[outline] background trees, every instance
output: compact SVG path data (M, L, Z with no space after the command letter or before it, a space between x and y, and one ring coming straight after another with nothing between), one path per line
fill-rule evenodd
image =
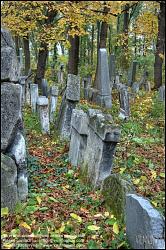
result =
M154 88L161 86L162 82L164 56L165 28L165 2L161 1L90 1L41 1L37 2L33 1L4 1L2 4L2 24L6 26L12 31L15 38L18 56L20 47L24 49L24 74L28 74L30 67L34 73L36 83L40 84L42 78L51 76L51 71L57 72L60 63L68 64L68 71L76 74L85 75L91 74L94 79L97 62L97 52L99 47L106 47L109 53L114 53L116 58L116 67L118 72L122 74L122 80L127 81L128 70L132 60L137 59L139 66L137 77L140 78L142 73L146 67L149 72L149 80L154 84ZM56 73L53 80L56 80ZM61 47L61 53L59 52Z

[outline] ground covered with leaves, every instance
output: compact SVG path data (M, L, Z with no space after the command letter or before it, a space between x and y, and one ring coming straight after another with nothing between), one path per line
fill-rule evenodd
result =
M28 160L29 182L29 196L27 202L18 205L14 214L10 216L5 209L2 214L2 248L5 249L69 249L111 249L130 248L127 242L125 232L125 226L120 223L111 212L106 210L104 206L103 198L99 190L93 192L89 186L81 182L79 175L79 168L73 168L68 160L68 154L69 146L67 142L60 140L53 125L51 129L51 135L41 135L39 121L36 115L31 113L30 108L25 108L24 113L25 132L27 140ZM159 211L163 212L165 203L164 196L164 124L164 104L158 102L154 94L141 92L131 104L131 118L127 121L120 121L118 118L118 112L119 108L116 90L113 94L113 109L105 111L112 114L115 122L121 126L121 142L118 144L114 162L113 172L118 173L132 182L136 188L137 192L150 199L152 203ZM78 106L86 111L89 107L94 108L100 108L95 105L88 103L83 99Z

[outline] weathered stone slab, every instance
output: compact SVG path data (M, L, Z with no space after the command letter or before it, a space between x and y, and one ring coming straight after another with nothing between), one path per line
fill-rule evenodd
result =
M42 95L43 96L49 97L48 96L48 84L46 79L42 79L41 85Z
M53 122L55 118L54 115L54 114L56 110L58 99L58 87L54 86L53 85L50 89L50 110L49 108L50 114L50 122Z
M123 119L128 119L130 115L130 108L129 99L129 95L128 91L127 86L122 86L124 87L120 88L119 92L120 108L120 112L119 117Z
M134 191L134 189L131 183L126 180L121 178L120 175L116 174L112 174L109 176L103 181L102 186L102 192L107 208L112 211L116 218L123 221L124 222L125 217L125 213L126 195L128 193L133 193Z
M49 118L48 102L48 98L44 97L46 96L40 96L42 97L39 96L37 100L37 107L38 105L37 109L39 114L41 127L43 135L44 134L48 134L50 133Z
M159 88L158 92L159 100L161 101L165 101L165 85L163 85Z
M88 133L88 125L89 121L86 113L82 110L74 109L72 113L71 124L71 126L75 128L79 134L83 134L87 135Z
M165 249L165 224L164 222L165 220L156 209L154 209L150 202L142 197L135 194L127 194L126 197L126 233L130 244L133 249Z
M13 141L17 127L20 126L21 120L21 87L19 84L5 83L1 85L1 150L4 152L11 143Z
M139 83L138 82L134 82L132 85L131 90L132 88L132 92L137 93L139 92Z
M95 82L95 87L96 85L97 90L99 90L99 94L98 94L96 102L100 104L99 105L105 106L107 108L111 108L112 106L111 88L110 86L111 84L109 74L109 69L108 64L107 53L106 49L102 48L100 50L99 48L99 53L98 57L99 59L98 63L97 74Z
M120 130L114 126L108 125L104 115L100 112L91 109L88 113L89 119L89 132L87 140L87 146L84 155L84 159L83 163L81 167L81 172L85 174L90 182L94 187L96 187L100 186L103 180L111 174L113 159L116 145L119 140L120 136Z
M22 94L22 105L24 105L25 101L25 86L26 88L25 84L26 76L21 76L19 80L19 82L22 88L22 92L21 90Z
M5 81L18 82L19 78L19 68L16 53L14 43L12 39L11 34L6 29L2 28L1 29L1 81Z
M110 54L109 59L109 72L110 80L113 84L115 80L116 69L115 66L115 55L114 54Z
M73 166L77 166L81 164L83 161L84 153L87 145L88 127L88 123L89 121L86 113L81 110L75 109L74 109L72 114L71 123L71 137L70 141L69 158L70 161Z
M17 168L15 164L14 160L7 156L1 153L1 206L2 208L7 207L8 207L11 212L13 211L18 201L17 184Z
M22 173L18 175L17 183L18 197L20 201L26 201L26 200L28 196L28 180L27 173L22 172Z
M150 92L151 90L151 85L149 81L146 81L144 85L144 89L146 92Z
M38 85L36 84L31 84L30 87L30 92L31 100L31 104L32 112L36 112L37 105L38 93Z
M80 99L80 80L78 76L72 74L68 74L67 82L66 95L66 99L68 100L75 101L79 101Z

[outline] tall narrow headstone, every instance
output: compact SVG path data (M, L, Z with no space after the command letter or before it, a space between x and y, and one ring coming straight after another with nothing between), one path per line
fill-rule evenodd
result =
M22 76L22 78L21 76L19 82L20 80L20 84L22 88L22 105L24 105L25 101L25 82L26 76Z
M163 85L161 86L160 87L158 91L159 99L161 101L165 101L165 85Z
M44 96L48 97L48 84L46 79L42 79L41 86L42 92L42 96Z
M97 74L95 84L96 87L99 92L98 97L97 95L96 101L98 104L107 108L111 108L112 106L112 102L111 91L112 85L110 88L111 83L110 82L109 70L108 63L107 52L105 48L100 48L102 49L99 49L98 63Z
M109 72L110 80L113 84L115 81L115 72L116 74L115 69L116 71L115 66L115 55L114 54L110 54L109 59Z
M62 102L60 108L59 114L58 116L57 127L60 133L60 136L63 138L68 139L70 138L71 126L71 118L73 109L77 106L76 105L80 99L80 80L78 76L72 74L68 74L67 85L67 87L63 96Z
M31 104L32 112L36 112L36 108L38 95L38 85L36 84L31 84L30 86L31 100Z
M32 84L28 78L25 82L25 100L27 105L30 105L30 84Z
M37 107L38 105L37 109L39 114L40 122L43 135L44 134L48 134L50 133L49 118L49 117L48 100L49 99L44 96L39 96L37 100Z
M54 122L55 117L54 117L57 105L58 97L58 87L54 86L53 85L50 89L50 111L49 109L50 113L50 122Z
M129 95L128 91L127 86L123 85L119 90L119 94L120 106L120 112L119 117L123 119L128 119L130 115L129 97Z
M136 81L136 73L137 61L133 61L129 72L128 81L128 86L130 86L131 88L132 84Z

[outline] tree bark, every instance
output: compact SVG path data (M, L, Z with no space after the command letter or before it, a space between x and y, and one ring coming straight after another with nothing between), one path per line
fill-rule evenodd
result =
M162 84L162 68L164 56L164 52L165 38L165 4L164 2L160 2L160 12L158 18L158 32L156 48L155 58L154 69L154 89L158 89Z
M68 74L71 74L78 75L78 71L79 55L79 36L76 35L73 37L69 35L69 41L71 45L71 46L69 50L69 54L68 67Z
M41 82L44 77L45 72L46 64L48 53L48 48L46 43L42 42L40 46L40 47L38 55L38 59L37 70L35 79L35 83L39 85L39 88L41 88Z
M91 40L91 64L93 67L93 60L94 46L94 25L92 25L92 29Z
M25 75L28 75L30 68L30 55L29 40L29 36L23 38L24 49L25 63L25 73L24 71Z

